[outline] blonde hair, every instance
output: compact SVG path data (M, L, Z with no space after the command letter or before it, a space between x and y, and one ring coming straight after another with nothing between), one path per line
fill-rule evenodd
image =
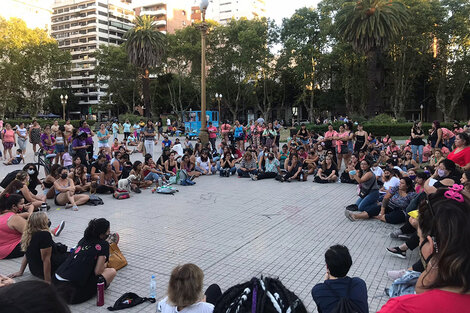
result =
M32 238L33 234L39 231L50 231L48 225L48 218L46 212L33 212L29 217L24 231L22 235L21 244L22 251L26 252Z
M197 265L189 263L188 264L180 265L174 268L171 274L168 289L168 298L170 303L178 307L185 307L193 304L202 299L202 293L204 273Z

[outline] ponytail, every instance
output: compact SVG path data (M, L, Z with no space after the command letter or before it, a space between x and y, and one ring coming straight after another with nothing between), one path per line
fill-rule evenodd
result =
M110 222L104 218L100 218L98 219L92 219L89 223L87 228L85 229L84 234L84 238L87 240L93 240L100 239L100 236L106 233L110 226Z

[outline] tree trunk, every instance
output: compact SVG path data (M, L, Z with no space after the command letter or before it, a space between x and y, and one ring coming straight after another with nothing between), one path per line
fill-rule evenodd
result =
M381 91L380 72L380 66L378 60L379 55L379 51L375 48L371 50L366 53L367 60L367 64L368 68L367 72L368 88L368 101L365 112L367 117L371 118L375 116L375 112L378 112L380 107L380 95Z
M150 82L149 73L148 69L145 69L145 74L142 78L142 88L144 104L147 119L151 117L151 113L150 94Z

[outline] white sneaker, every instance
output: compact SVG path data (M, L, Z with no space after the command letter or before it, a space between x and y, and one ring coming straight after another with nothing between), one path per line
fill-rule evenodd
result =
M390 279L395 280L403 276L406 272L406 270L390 270L392 271L387 271L387 274Z

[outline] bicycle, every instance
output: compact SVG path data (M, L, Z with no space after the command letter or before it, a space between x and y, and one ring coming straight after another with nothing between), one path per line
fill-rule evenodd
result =
M42 147L35 155L37 158L37 162L34 163L36 164L38 168L38 173L40 170L41 165L44 169L45 176L47 176L50 172L52 164L52 161L55 159L56 155L55 153L50 154L46 154Z

